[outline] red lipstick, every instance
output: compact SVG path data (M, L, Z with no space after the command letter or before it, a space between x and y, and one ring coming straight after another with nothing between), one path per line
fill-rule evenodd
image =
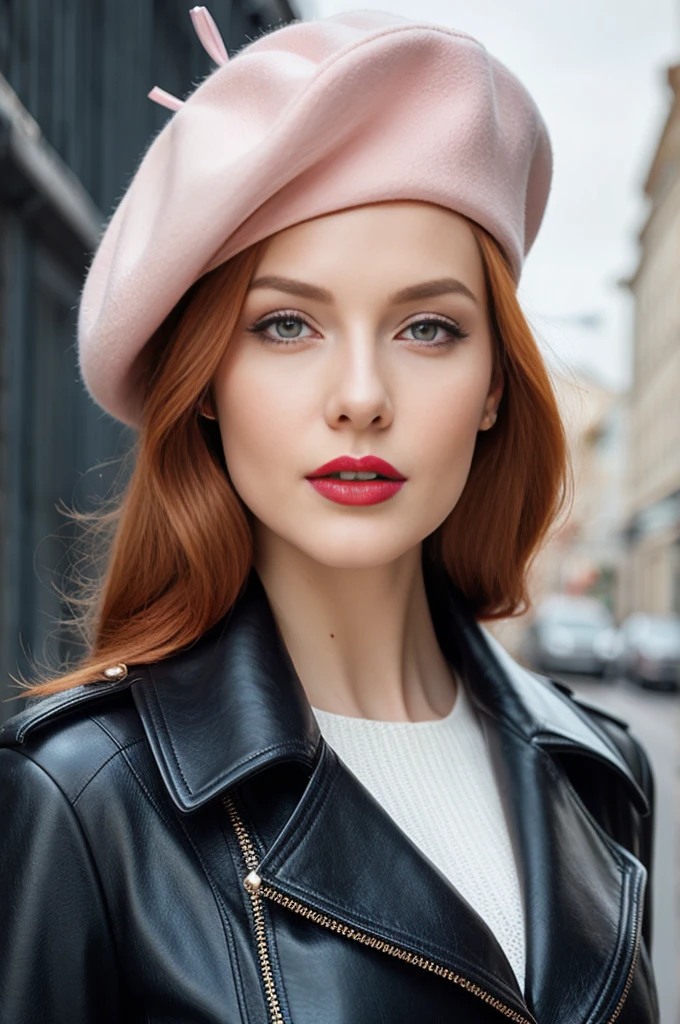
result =
M359 458L342 456L324 464L306 477L318 493L335 502L347 505L370 505L386 501L400 490L406 478L390 464L376 456L369 455ZM370 473L378 475L368 480L349 480L339 478L339 473Z

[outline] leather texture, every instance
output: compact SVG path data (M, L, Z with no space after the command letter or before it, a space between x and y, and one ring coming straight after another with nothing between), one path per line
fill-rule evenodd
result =
M576 700L567 688L529 672L500 651L447 578L429 568L425 585L441 650L466 680L485 729L519 866L527 923L527 981L524 995L496 938L472 907L407 837L323 739L254 569L229 615L190 648L158 664L131 666L125 680L87 685L34 703L0 729L0 1020L5 1024L261 1024L274 1021L302 1024L464 1024L499 1024L504 1020L551 1024L659 1024L658 1006L650 958L651 908L649 873L652 857L654 784L647 757L624 723ZM262 883L296 906L262 897L259 931L244 880L248 870L227 797L250 836ZM275 995L275 1011L262 968L263 945Z

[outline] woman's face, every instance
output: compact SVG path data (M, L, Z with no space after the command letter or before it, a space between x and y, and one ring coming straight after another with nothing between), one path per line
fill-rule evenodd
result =
M491 427L501 388L492 378L492 342L487 313L482 262L471 229L463 216L422 202L394 202L364 206L313 219L280 232L269 240L252 280L237 333L231 341L215 376L213 392L227 466L234 487L256 518L256 538L288 544L323 565L350 568L377 566L397 559L438 527L458 502L468 476L478 431ZM358 459L371 455L385 461L401 482L344 482L336 477L310 482L310 478L329 462L343 456Z

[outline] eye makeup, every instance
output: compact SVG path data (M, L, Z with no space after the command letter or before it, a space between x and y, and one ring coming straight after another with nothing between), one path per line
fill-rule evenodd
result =
M248 332L256 335L264 341L277 345L288 345L309 336L299 333L295 334L274 336L268 333L269 329L278 324L287 324L286 329L294 330L297 326L315 330L297 311L279 310L259 319L256 323L247 328ZM448 337L437 339L433 338L411 339L418 346L432 348L448 346L469 336L468 332L464 331L457 322L439 314L429 314L415 319L401 329L400 334L415 328L429 328L442 329Z

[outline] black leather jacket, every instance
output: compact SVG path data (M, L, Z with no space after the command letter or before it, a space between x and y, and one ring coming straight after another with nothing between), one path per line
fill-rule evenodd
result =
M498 1024L504 1020L545 1024L652 1024L660 1019L649 957L650 903L646 883L651 854L653 785L647 758L624 724L571 698L569 692L497 656L454 587L432 577L426 585L441 649L467 680L487 736L518 858L527 919L527 981L524 996L493 933L432 863L416 848L320 736L309 702L280 638L261 582L254 571L231 613L193 647L154 666L133 666L120 682L92 684L34 703L4 726L0 734L0 882L0 1018L4 1024L220 1024L286 1022L297 1024Z

